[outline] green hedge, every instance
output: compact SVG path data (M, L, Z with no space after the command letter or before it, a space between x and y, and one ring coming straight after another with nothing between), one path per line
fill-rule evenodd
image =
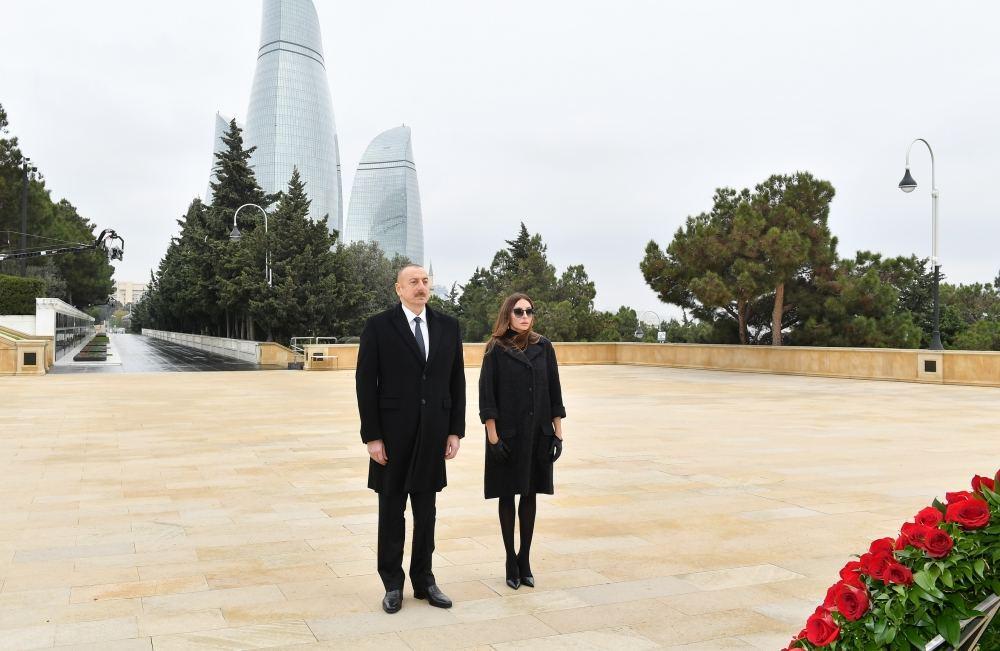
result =
M35 299L44 296L46 291L46 284L43 280L35 278L27 278L5 275L0 275L0 314L35 315Z

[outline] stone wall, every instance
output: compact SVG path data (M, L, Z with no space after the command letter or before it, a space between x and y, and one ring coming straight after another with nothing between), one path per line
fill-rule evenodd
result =
M149 337L173 342L188 347L252 363L259 363L258 342L252 341L198 335L154 330L143 328L142 334Z
M560 365L622 364L781 374L1000 387L1000 352L966 351L933 351L910 349L885 349L677 344L597 343L556 342L555 347ZM289 349L273 344L145 330L145 334L255 363L285 365L294 355ZM336 355L336 363L315 366L341 370L356 369L358 344L322 344L323 355ZM468 343L464 345L465 367L481 366L485 343Z
M555 347L560 365L623 364L765 373L950 384L962 384L1000 387L1000 352L966 351L946 351L936 352L912 349L881 349L674 344L604 343L556 343ZM343 344L329 347L338 357L337 369L355 369L357 358L357 344ZM464 347L465 366L480 367L485 345L466 343Z

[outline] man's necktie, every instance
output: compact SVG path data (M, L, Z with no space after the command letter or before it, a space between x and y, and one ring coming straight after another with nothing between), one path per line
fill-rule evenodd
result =
M415 323L415 329L414 333L417 345L422 357L426 360L426 348L420 325L421 321L421 317L415 317L414 321Z

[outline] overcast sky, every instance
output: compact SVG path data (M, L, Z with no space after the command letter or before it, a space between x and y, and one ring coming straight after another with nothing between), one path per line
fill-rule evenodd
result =
M844 256L861 249L926 256L930 251L930 165L926 150L914 150L912 173L922 187L909 196L898 191L907 144L917 136L929 140L937 155L942 268L952 282L989 281L1000 269L1000 197L997 180L1000 155L1000 4L985 2L620 2L316 0L340 141L346 211L354 169L368 142L382 130L404 123L412 127L424 219L425 249L440 284L463 282L515 233L521 220L544 237L557 269L581 262L597 285L597 307L612 309L622 304L672 314L644 284L637 267L649 238L665 246L686 216L709 209L715 187L753 185L771 174L808 170L836 186L830 222ZM24 149L41 168L56 199L66 197L100 227L113 227L126 238L126 259L117 265L116 280L144 281L158 262L191 199L204 193L211 163L214 112L245 118L259 39L260 3L252 0L144 1L0 0L0 100Z

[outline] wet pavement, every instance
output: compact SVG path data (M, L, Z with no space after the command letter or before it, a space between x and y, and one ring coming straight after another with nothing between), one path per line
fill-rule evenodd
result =
M57 364L47 371L51 374L182 372L265 370L275 368L242 361L187 347L175 343L132 334L112 334L112 345L122 364L117 365Z

